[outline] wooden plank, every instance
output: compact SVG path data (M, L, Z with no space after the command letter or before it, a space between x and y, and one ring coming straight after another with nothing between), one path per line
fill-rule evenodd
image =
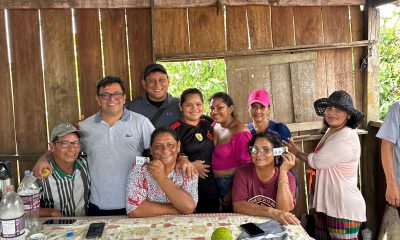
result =
M249 90L249 69L240 69L234 68L227 71L227 90L228 94L232 97L234 104L234 111L236 118L245 123L250 122L250 118L247 109L247 103L246 99L248 98ZM238 86L244 86L239 88Z
M316 76L318 84L318 86L316 94L317 99L328 96L328 88L327 77L326 64L325 59L326 61L326 51L324 50L319 50L318 52L317 50L316 67Z
M296 46L278 47L267 49L253 49L237 51L217 51L210 53L209 52L174 55L159 57L158 56L157 60L170 61L177 61L194 59L196 60L201 59L220 58L229 57L262 55L273 54L278 54L297 53L313 51L328 49L339 49L355 47L364 47L368 46L373 43L368 40L346 43L317 44L304 45Z
M39 25L38 10L9 10L8 14L9 20L10 40L11 44L12 62L11 67L12 71L14 98L15 121L16 137L19 154L30 154L43 153L47 148L47 136L43 82L41 67Z
M323 43L322 19L321 14L321 7L294 7L293 9L295 30L296 45L319 44Z
M322 12L324 36L324 42L327 43L350 42L350 30L349 15L349 11L347 6L341 6L339 7L322 7Z
M363 79L365 79L364 92L364 112L366 116L363 123L364 127L370 120L379 120L379 91L377 91L379 83L379 43L380 21L380 15L378 10L373 8L369 8L363 11L368 15L363 19L368 19L367 25L365 26L364 37L374 41L372 48L368 49L368 64L367 71L363 71Z
M273 6L271 14L272 36L273 42L273 47L291 46L295 46L294 37L293 14L293 7L277 7Z
M381 221L383 216L385 205L385 201L379 201L385 198L385 192L386 188L385 183L385 179L380 158L380 140L375 137L379 129L374 127L368 126L369 134L362 139L362 155L363 157L360 163L361 173L361 190L366 203L367 214L368 221L366 225L374 234L374 236L378 236ZM370 174L372 169L375 174Z
M251 49L265 49L272 48L272 37L270 21L271 21L271 17L270 8L267 6L261 6L249 5L246 6L247 10L248 22L249 32L251 45Z
M127 42L126 35L125 14L125 10L121 9L103 9L100 11L101 17L102 33L103 41L104 61L105 75L111 75L120 77L124 82L125 89L127 94L127 99L130 99L130 92L129 75L128 70L129 68L128 63Z
M141 81L143 78L145 68L148 64L152 62L152 47L151 40L152 42L151 25L151 14L150 9L127 9L128 41L129 39L129 54L131 75L132 97L133 98L142 94L144 90L141 85Z
M318 120L319 118L315 113L314 109L313 104L316 99L315 93L318 88L316 78L316 66L315 61L306 61L302 62L290 63L290 67L292 82L292 87L294 116L295 122L306 122Z
M326 58L325 58L327 78L328 88L328 94L330 94L336 90L344 90L350 94L354 100L355 96L354 85L352 74L353 76L352 61L352 53L351 49L336 49L334 50L326 50Z
M274 120L279 122L290 123L294 122L293 105L291 87L291 80L289 63L284 63L282 64L275 64L269 66L271 78L271 89L270 93L271 101L271 109L270 118Z
M187 9L155 9L154 25L155 43L154 50L156 55L162 56L172 54L190 53L188 29L187 14Z
M203 52L207 52L222 51L226 50L225 42L224 19L224 15L222 11L218 12L218 7L203 7L199 8L189 8L189 19L190 39L191 51L194 53Z
M76 78L72 27L71 10L57 9L59 10L41 10L41 18L43 42L44 66L44 77L46 88L46 93L48 117L48 124L50 132L57 125L62 122L69 122L74 123L79 120L77 83Z
M352 42L357 41L364 40L363 33L363 19L364 21L362 10L361 12L360 6L350 6L351 22L351 26Z
M321 129L323 126L322 121L315 121L311 122L293 123L286 124L292 133L294 132L298 132L305 131Z
M77 56L80 93L81 113L88 117L98 111L98 106L95 99L96 93L96 83L103 77L102 70L101 50L100 35L100 30L98 10L94 9L80 9L75 11L76 37Z
M248 31L247 27L246 8L245 6L226 6L226 20L227 42L227 50L243 50L248 49Z
M14 121L12 101L12 92L10 74L9 67L9 63L7 49L6 34L4 16L4 10L0 10L0 72L2 73L0 76L0 89L2 89L2 93L0 96L1 121L0 122L0 154L16 154L15 132L14 127Z
M361 60L364 56L364 54L367 50L367 48L355 48L353 49L354 61L354 90L355 94L354 103L355 106L358 110L363 111L364 107L364 90L365 88L364 83L367 82L363 80L364 77L360 68Z
M128 0L93 0L89 1L85 0L26 0L22 1L8 0L1 0L0 4L2 8L42 8L99 8L150 8L150 0L138 0L134 1ZM331 6L344 5L365 5L367 0L332 0L328 1L324 0L279 0L279 6L313 6L317 5L322 6L333 5ZM218 1L216 0L197 0L193 1L183 0L154 0L155 7L160 8L179 8L217 5ZM220 3L229 6L252 4L266 5L269 3L264 0L238 0L234 1L230 0L221 0ZM392 1L393 0L380 0L384 3Z

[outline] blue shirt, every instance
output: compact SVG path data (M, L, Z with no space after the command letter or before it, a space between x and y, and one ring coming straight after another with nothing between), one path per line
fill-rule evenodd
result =
M396 176L398 186L400 187L400 101L396 101L392 106L389 111L383 123L376 136L381 139L384 139L394 144L393 155L393 159L394 163L393 163L395 178Z
M290 131L287 126L283 123L278 123L271 120L269 120L269 125L267 129L266 130L274 133L277 134L280 140L286 140L290 138L291 138L292 135ZM252 123L248 123L250 124L247 124L247 127L253 136L256 135L256 131Z

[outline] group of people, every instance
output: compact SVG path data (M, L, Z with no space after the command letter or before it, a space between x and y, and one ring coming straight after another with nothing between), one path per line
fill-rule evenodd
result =
M257 89L250 93L248 100L248 110L253 122L246 125L235 116L235 108L231 97L221 91L210 97L210 118L204 114L204 101L202 93L198 89L192 88L185 90L178 99L168 94L169 76L161 64L151 64L145 68L142 84L146 94L127 103L124 85L118 77L107 76L98 82L96 100L100 108L99 112L79 123L79 130L69 123L63 123L55 127L51 135L50 150L39 159L33 170L42 187L41 202L41 216L112 215L126 214L130 217L142 217L172 214L208 213L230 211L273 218L282 224L299 224L299 220L291 213L296 203L296 174L291 170L298 158L317 171L315 188L314 203L317 213L317 239L356 239L361 223L367 220L365 202L357 185L357 172L361 152L360 142L355 129L362 120L364 114L354 108L351 97L346 91L335 91L327 98L318 99L314 104L316 114L322 117L328 129L313 153L304 153L294 142L289 129L285 124L272 121L269 117L271 97L264 89ZM275 157L273 149L287 145L289 151ZM48 169L53 172L49 177L43 178L42 169ZM149 156L149 161L141 156ZM77 200L78 194L83 199Z

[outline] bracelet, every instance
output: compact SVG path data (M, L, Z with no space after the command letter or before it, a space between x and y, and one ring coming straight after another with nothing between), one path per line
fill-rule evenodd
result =
M279 180L278 183L280 183L284 184L289 185L289 183L281 180Z

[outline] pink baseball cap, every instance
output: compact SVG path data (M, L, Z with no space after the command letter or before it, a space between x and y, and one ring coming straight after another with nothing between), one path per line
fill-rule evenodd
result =
M271 103L269 93L263 89L257 89L253 91L252 91L249 96L248 101L248 105L250 105L254 103L259 103L264 106L266 107Z

